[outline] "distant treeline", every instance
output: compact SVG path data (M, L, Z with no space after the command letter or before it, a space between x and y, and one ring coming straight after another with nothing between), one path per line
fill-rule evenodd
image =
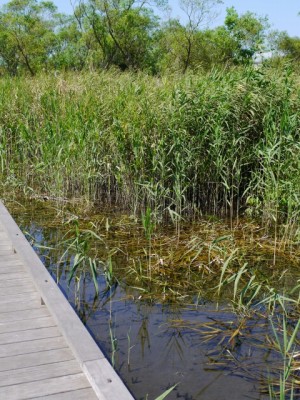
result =
M168 7L167 0L156 1L152 6L144 0L76 0L73 15L65 15L58 12L56 6L50 1L24 0L12 0L0 8L0 75L8 74L14 76L20 74L28 74L32 76L44 71L93 70L108 69L114 66L121 69L142 70L154 74L170 71L185 72L189 69L195 70L200 68L206 70L217 65L235 65L255 62L255 58L260 59L260 55L270 51L278 56L269 59L277 62L287 57L297 62L300 57L300 38L292 38L283 32L270 32L268 20L250 12L239 15L234 8L228 8L224 25L213 29L207 28L218 10L219 0L181 0L180 4L184 23L172 18L162 20L158 15L166 14Z

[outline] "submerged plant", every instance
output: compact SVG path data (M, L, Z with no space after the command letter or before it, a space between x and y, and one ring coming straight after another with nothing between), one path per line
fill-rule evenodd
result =
M151 244L152 234L154 230L154 223L152 219L152 214L151 210L148 206L145 213L146 214L142 214L142 223L147 241L148 241L148 250L147 248L148 256L148 271L150 278L151 276Z
M63 244L67 248L61 258L61 261L66 259L71 255L71 264L68 281L69 285L75 275L80 279L82 274L89 272L91 274L97 296L99 292L99 290L97 278L99 266L104 264L99 260L91 255L91 250L92 242L96 240L103 242L101 237L91 230L80 230L78 221L76 219L73 223L73 229L69 230L66 236L70 236L70 238L66 239Z

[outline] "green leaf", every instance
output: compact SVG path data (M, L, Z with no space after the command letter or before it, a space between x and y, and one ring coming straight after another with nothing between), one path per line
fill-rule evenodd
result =
M167 390L162 394L155 399L156 400L162 400L166 398L174 389L178 384L177 382L177 384L173 386Z

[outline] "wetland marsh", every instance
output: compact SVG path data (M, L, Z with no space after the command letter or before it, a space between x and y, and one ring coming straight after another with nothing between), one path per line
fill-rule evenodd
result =
M14 217L82 320L137 399L153 399L173 385L178 384L167 398L174 399L260 399L279 398L280 378L284 368L284 359L290 359L290 370L285 382L288 396L292 382L298 380L298 355L300 342L297 334L284 357L279 347L284 329L290 339L297 324L299 305L299 283L295 278L299 272L299 249L279 241L274 264L274 239L266 233L266 229L253 222L240 221L232 226L231 221L209 218L181 226L180 235L174 226L161 226L152 230L151 249L142 219L111 209L88 208L69 203L61 204L39 200L7 202ZM78 253L83 248L88 252L87 256L96 261L98 290L89 267L77 269L70 282L70 274ZM70 247L76 235L80 237L76 247ZM293 394L297 398L296 386Z
M153 76L142 72L94 71L25 77L4 77L0 79L0 156L1 196L54 278L137 399L153 399L177 383L169 398L200 399L242 398L291 400L299 395L299 344L300 158L300 101L299 78L290 65L276 67L266 64L257 69L249 65L165 76Z

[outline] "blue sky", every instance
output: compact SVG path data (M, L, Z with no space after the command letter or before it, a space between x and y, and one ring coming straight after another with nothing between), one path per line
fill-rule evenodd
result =
M234 6L240 14L249 10L262 16L268 16L273 29L285 30L292 36L300 36L300 16L297 15L300 10L300 1L294 0L223 0L223 5L218 7L220 12L218 17L215 21L213 25L219 25L223 24L227 6L228 7ZM68 13L72 11L70 0L54 0L54 2L58 7L60 11ZM169 4L173 9L173 16L182 16L179 6L178 8L178 0L169 0ZM0 0L0 6L8 1Z
M223 0L223 5L219 7L220 12L219 16L214 23L214 25L220 25L224 22L224 18L226 13L226 8L229 7L234 6L240 14L249 10L260 15L264 16L268 15L273 29L285 30L292 36L300 36L300 16L297 15L300 10L300 1L294 0ZM70 5L70 0L54 0L59 9L66 12L70 12L72 9ZM169 0L169 4L173 9L174 15L180 17L181 13L177 0Z

